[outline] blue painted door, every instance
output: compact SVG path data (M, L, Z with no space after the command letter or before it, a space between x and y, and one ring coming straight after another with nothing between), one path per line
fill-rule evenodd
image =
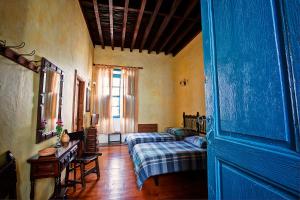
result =
M206 77L206 90L208 153L208 191L209 199L300 199L300 150L299 121L300 89L300 0L201 0L205 73Z

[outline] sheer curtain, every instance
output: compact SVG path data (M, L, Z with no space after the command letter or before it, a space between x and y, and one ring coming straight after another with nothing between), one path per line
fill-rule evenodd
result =
M138 71L140 71L136 68L123 68L122 70L121 83L121 102L120 106L121 106L120 112L121 124L120 123L121 133L137 132L138 116L138 79L139 75Z
M94 113L98 113L99 115L98 132L102 134L103 133L109 133L113 132L113 124L112 109L111 105L112 99L112 74L113 68L109 67L101 66L96 66L93 71L93 82L95 82L96 83L94 87Z

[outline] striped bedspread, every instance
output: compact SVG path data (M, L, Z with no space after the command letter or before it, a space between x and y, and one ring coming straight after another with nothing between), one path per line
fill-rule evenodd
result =
M137 184L139 189L141 189L145 180L151 176L169 173L185 171L206 169L206 149L202 149L188 142L184 141L175 141L171 142L166 142L150 143L138 144L133 147L132 152L132 158L133 160L135 173L137 177Z
M174 141L176 140L175 136L172 135L168 133L164 133L153 132L149 133L133 133L129 134L125 137L125 141L128 145L129 154L131 155L132 149L136 144L154 142L159 142Z

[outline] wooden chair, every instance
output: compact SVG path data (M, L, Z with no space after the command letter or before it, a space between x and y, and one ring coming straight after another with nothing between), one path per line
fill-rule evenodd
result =
M85 135L83 131L77 131L79 132L68 133L69 137L70 135L70 140L80 140L79 151L78 149L77 155L75 159L66 169L66 174L65 181L66 187L71 185L75 188L73 189L76 190L76 184L81 184L84 190L86 186L85 177L86 176L92 173L96 173L98 181L100 177L100 172L98 160L98 157L102 155L102 153L94 152L89 152L85 151ZM80 180L76 180L76 169L79 168L81 176L80 175ZM69 174L72 170L74 173L74 180L69 180ZM90 163L94 162L94 166L90 169L86 170L86 165L90 164Z
M7 151L5 154L1 155L0 154L0 158L1 162L2 160L4 161L2 165L0 167L0 199L15 199L17 198L16 193L16 185L17 181L16 172L16 162L14 157L10 151Z

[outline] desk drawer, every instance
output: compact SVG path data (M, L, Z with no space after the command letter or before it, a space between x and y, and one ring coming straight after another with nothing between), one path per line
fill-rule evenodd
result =
M55 177L59 175L59 164L57 161L53 162L49 161L50 162L43 162L35 163L37 164L32 163L31 173L31 177L36 178L34 179L42 178Z
M76 158L78 146L77 145L75 146L63 156L60 160L60 164L61 170L65 168L70 162Z

